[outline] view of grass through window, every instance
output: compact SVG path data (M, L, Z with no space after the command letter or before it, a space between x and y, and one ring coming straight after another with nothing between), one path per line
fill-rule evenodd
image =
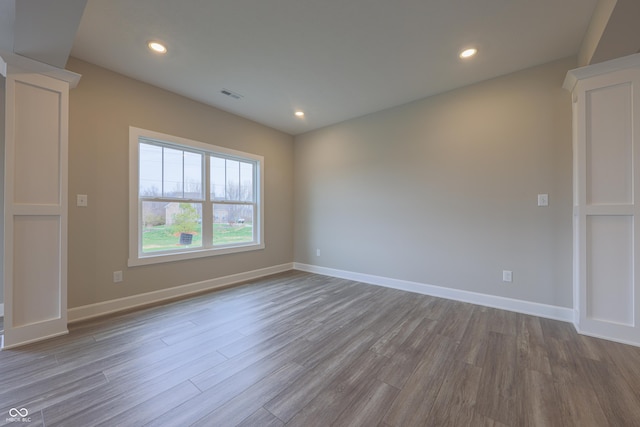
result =
M130 127L130 144L132 163L136 167L131 167L131 184L132 218L137 217L136 221L130 221L130 264L140 265L242 252L265 248L262 239L262 190L261 181L262 157L229 149Z
M144 226L142 236L142 244L143 252L149 252L173 250L181 248L195 248L202 247L202 223L201 204L197 203L157 202L143 202L142 206ZM228 204L217 204L212 207L214 212L213 233L213 245L223 245L253 241L253 206ZM184 234L191 235L189 244L185 244Z
M180 233L172 226L156 226L144 230L143 238L143 248L144 252L172 250L185 245L180 245ZM221 245L233 243L251 242L253 238L253 227L249 224L213 224L214 245ZM202 237L199 228L192 230L193 237L192 244L187 247L202 247Z

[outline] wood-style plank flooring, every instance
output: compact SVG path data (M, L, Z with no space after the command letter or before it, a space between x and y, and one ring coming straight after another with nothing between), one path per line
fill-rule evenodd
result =
M640 349L578 335L570 324L296 271L292 271L233 288L125 314L72 325L68 336L0 353L0 424L76 427L97 426L460 426L640 426ZM30 423L10 423L8 412L13 408L29 410Z

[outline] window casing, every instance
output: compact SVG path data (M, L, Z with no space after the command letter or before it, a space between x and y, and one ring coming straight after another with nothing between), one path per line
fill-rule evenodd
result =
M130 127L130 235L129 266L143 265L260 249L264 248L263 229L263 157L147 130Z

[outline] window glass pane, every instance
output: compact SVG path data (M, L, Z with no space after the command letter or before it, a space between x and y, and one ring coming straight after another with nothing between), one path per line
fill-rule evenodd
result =
M142 252L148 252L172 250L197 247L202 247L202 203L154 202L142 202Z
M225 198L226 176L226 170L225 159L217 157L210 157L210 164L211 196L212 200L213 199L223 200Z
M235 201L240 200L240 185L239 187L240 169L239 162L234 160L226 159L226 200L233 200Z
M264 247L261 240L262 220L257 202L261 201L260 176L262 157L226 149L155 133L146 134L141 130L130 127L130 143L137 161L130 164L131 181L130 196L140 198L131 208L137 214L131 217L130 265L142 265L244 251ZM205 160L209 161L209 170L205 170Z
M253 201L253 188L254 170L254 166L252 163L240 162L240 200L245 201Z
M188 152L184 152L184 197L194 199L202 199L203 192L202 185L202 155L200 154Z
M168 197L184 197L183 188L183 151L164 147L163 172L164 172L163 181L163 196Z
M162 148L154 145L140 143L139 148L139 195L149 197L157 197L162 195Z
M254 209L254 205L234 204L214 204L213 207L214 220L213 225L213 245L222 245L238 243L250 242L254 241L253 229Z

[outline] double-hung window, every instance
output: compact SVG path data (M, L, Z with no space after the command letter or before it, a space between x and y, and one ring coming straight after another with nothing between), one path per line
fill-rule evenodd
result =
M130 126L130 266L202 257L264 248L263 235L262 183L263 157L137 128Z

